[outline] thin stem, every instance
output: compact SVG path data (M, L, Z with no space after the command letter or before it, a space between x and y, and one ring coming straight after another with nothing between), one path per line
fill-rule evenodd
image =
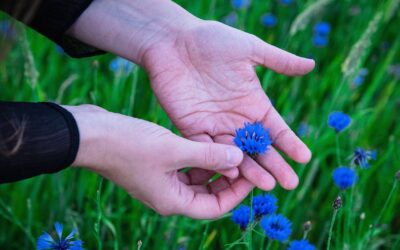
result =
M266 250L270 250L270 249L272 245L272 240L268 240L268 241L267 245Z
M308 233L310 231L306 230L308 231L304 231L303 238L303 239L307 239Z
M380 221L394 193L397 187L398 180L395 180L392 186L392 188L378 216L374 223L374 224L370 229L368 239L366 244L368 245L369 241L370 241L376 227Z
M327 245L327 250L330 250L331 241L332 237L333 229L334 224L338 211L337 209L334 209L334 212L332 218L330 227L329 232L328 240Z
M206 238L207 235L209 230L209 225L211 224L207 223L205 229L203 233L203 235L199 249L202 250L204 249L204 246Z
M102 216L101 199L101 191L104 178L100 177L99 184L97 192L96 200L97 206L97 211L98 217L97 215L97 220L94 227L96 234L96 238L99 250L102 250L103 248L100 232Z
M341 166L342 165L341 162L340 148L339 137L339 133L336 133L336 148L337 160L338 166Z
M247 231L249 231L246 238L247 244L248 242L247 247L250 250L254 249L253 248L252 244L252 228L249 228L251 229ZM253 202L253 189L251 192L250 209L250 217L249 221L253 224L255 223L252 221L253 215L254 217L253 213L254 215L252 204L253 204L252 200Z

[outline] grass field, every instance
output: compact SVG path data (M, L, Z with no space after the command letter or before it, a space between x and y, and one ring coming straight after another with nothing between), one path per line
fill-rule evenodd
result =
M331 249L400 249L400 192L394 175L400 168L400 37L399 33L400 15L400 0L374 1L369 0L346 1L313 0L303 1L253 0L248 8L235 10L229 1L218 0L196 1L178 0L179 4L200 18L220 20L258 36L270 43L300 55L315 58L317 66L313 72L303 77L292 78L279 75L267 69L256 68L263 87L291 128L301 133L303 139L313 152L313 159L307 166L292 164L300 177L300 185L296 190L288 192L279 187L271 192L278 198L278 211L292 221L292 233L290 240L302 239L304 234L303 223L311 220L312 228L306 238L319 249L326 249L331 228ZM86 249L260 249L287 249L288 245L273 241L270 245L257 224L243 233L230 219L230 214L214 221L198 221L178 216L162 217L147 208L110 182L83 170L68 169L56 175L42 176L17 183L0 185L0 249L35 249L37 237L44 231L52 231L54 222L59 221L69 230L76 226ZM51 101L73 105L88 103L99 105L109 110L151 121L177 132L153 95L145 72L137 65L128 72L112 71L109 65L115 58L112 54L76 60L64 55L55 45L36 33L22 29L0 66L0 99L15 101ZM341 191L332 181L332 171L340 165L352 166L353 151L358 147L377 150L377 158L368 169L355 168L360 180L351 188ZM328 114L338 109L350 115L352 122L348 128L338 134L327 125ZM326 44L315 45L315 24L326 21L331 27ZM333 202L339 194L343 200L343 206L337 210L332 228ZM269 22L268 28L259 21L265 13L272 13L276 18L276 24ZM250 196L242 203L250 205ZM262 193L255 189L252 195Z

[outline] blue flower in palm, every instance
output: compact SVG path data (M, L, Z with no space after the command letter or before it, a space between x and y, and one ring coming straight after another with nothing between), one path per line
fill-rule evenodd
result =
M83 243L81 240L75 239L74 241L74 239L76 235L76 230L74 229L69 235L64 238L62 237L63 227L60 223L55 223L55 229L58 237L57 239L53 239L51 235L46 232L45 232L38 238L37 243L37 250L82 250L83 248Z
M330 113L328 119L328 125L333 128L334 128L337 133L341 132L343 130L350 125L351 121L351 119L348 115L344 113L339 111L335 111L335 112Z
M239 225L242 231L246 229L249 222L253 221L253 215L251 215L251 210L249 206L244 205L240 205L239 207L234 210L233 210L232 214L231 219L234 223Z
M315 250L315 246L311 244L306 240L296 240L291 242L287 250Z
M274 214L272 215L266 216L262 218L260 224L265 233L265 235L271 239L272 240L277 240L281 242L283 242L287 240L292 232L292 223L285 217L279 214L278 215Z
M358 181L358 177L356 173L353 169L346 167L342 166L335 169L333 173L333 179L335 183L339 188L343 190L348 188L350 187Z
M274 195L268 194L262 194L260 195L254 196L252 200L252 207L256 218L260 218L265 215L269 214L273 214L277 209L277 199Z
M376 160L376 150L365 150L361 148L356 148L356 150L354 152L354 156L353 161L354 163L362 168L368 168L370 167L369 162L369 160Z
M231 0L231 4L234 9L244 9L248 8L250 4L250 0Z
M252 124L248 123L244 123L244 127L236 130L236 135L234 139L234 143L244 152L251 156L255 156L258 154L263 154L267 151L268 147L272 142L269 136L269 129L266 130L260 122L256 122Z

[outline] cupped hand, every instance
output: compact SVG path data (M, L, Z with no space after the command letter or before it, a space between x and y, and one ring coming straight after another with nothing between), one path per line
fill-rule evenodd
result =
M235 130L243 126L244 122L250 122L261 121L269 130L274 145L266 153L254 159L246 156L239 168L242 176L260 188L266 190L272 189L275 184L275 178L285 189L294 189L298 183L298 177L277 150L281 151L299 163L307 163L311 157L311 153L307 147L288 126L272 105L262 88L254 69L255 65L262 65L279 73L294 76L305 74L313 69L315 61L296 56L266 43L254 36L214 21L196 21L194 25L187 24L180 32L174 35L167 36L151 46L143 54L143 63L150 76L152 87L161 104L173 122L187 139L209 143L214 142L232 144ZM187 173L190 177L204 180L212 176L215 172L203 170L194 170Z
M223 144L194 142L175 135L168 130L155 124L146 121L108 112L97 107L84 105L77 107L65 106L76 118L80 133L80 146L74 165L84 167L100 174L123 188L132 196L138 199L162 215L180 214L195 218L217 218L232 209L246 197L253 187L249 181L242 177L233 179L222 177L215 181L210 182L200 174L193 177L178 170L188 166L195 167L190 171L200 171L200 169L211 172L235 169L243 161L243 153L236 147Z

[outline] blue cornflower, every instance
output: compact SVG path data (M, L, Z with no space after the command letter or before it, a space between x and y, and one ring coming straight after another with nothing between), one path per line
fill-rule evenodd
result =
M281 3L285 5L288 5L292 3L292 0L280 0Z
M329 23L325 22L318 22L314 27L314 33L321 36L325 37L329 35L331 28Z
M340 111L335 111L331 113L330 112L328 119L328 125L333 128L334 128L337 133L341 132L341 131L347 127L348 127L351 122L351 118L346 114Z
M252 202L252 208L254 212L256 218L259 218L265 215L274 213L277 209L277 199L274 195L268 194L261 195L263 194L255 196L254 195Z
M267 216L266 216L262 218L260 224L264 231L266 236L267 236L272 240L277 240L281 242L282 242L286 241L289 237L292 231L291 226L292 226L290 221L285 217L280 214L277 215L275 214Z
M343 190L348 188L352 186L354 183L358 181L358 177L356 173L353 169L346 167L342 166L335 169L333 173L333 179L335 183L339 188Z
M268 149L268 147L272 142L268 134L269 130L266 130L260 122L256 122L252 124L248 123L244 123L244 127L236 130L236 135L234 139L234 143L244 152L251 156L255 156L256 155L265 153Z
M329 39L328 41L328 37L319 35L320 34L314 34L313 39L312 38L313 44L317 47L323 47L327 46Z
M118 72L126 75L128 74L134 69L135 65L134 63L130 62L130 61L120 57L117 57L110 62L109 66L110 70L116 73Z
M238 16L236 12L232 12L226 16L222 19L223 23L224 23L230 26L235 26L237 22L238 18Z
M353 161L354 163L362 168L369 168L369 160L376 160L376 150L365 150L361 148L356 148L356 150L354 152L354 156Z
M265 13L267 14L262 15L260 19L261 24L266 27L272 27L276 25L277 23L277 19L275 15L274 17L274 15L270 13Z
M297 130L297 135L300 137L306 136L308 134L310 129L307 123L303 122L301 122Z
M234 9L245 9L249 7L251 1L249 0L231 0L231 4Z
M368 69L364 68L363 68L361 69L360 69L359 73L355 78L353 81L353 83L355 86L359 86L364 83L365 77L368 73Z
M75 228L67 237L63 238L62 237L63 227L60 223L56 222L55 224L55 228L58 238L57 240L53 239L51 235L46 232L45 232L38 238L37 243L37 250L83 250L83 246L82 248L83 243L82 241L77 239L73 240L74 236L75 237L76 232Z
M315 246L311 244L306 240L296 240L291 242L287 250L315 250Z
M253 214L251 217L251 210L249 206L244 205L240 205L239 207L234 210L233 210L232 214L231 219L234 223L239 225L241 229L241 230L245 230L249 222L253 221Z

